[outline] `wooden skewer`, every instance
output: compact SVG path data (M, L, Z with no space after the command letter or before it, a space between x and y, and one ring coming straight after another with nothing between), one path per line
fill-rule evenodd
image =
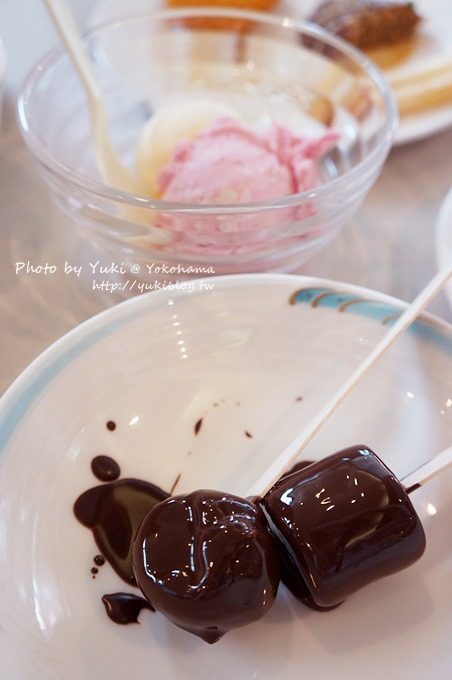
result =
M400 479L404 486L407 493L410 493L418 489L432 478L452 464L452 446L438 454L432 459L404 477Z
M452 275L452 261L438 273L427 285L415 299L386 334L319 413L308 425L282 452L251 487L246 496L264 496L273 485L295 461L304 447L308 444L328 419L375 363L393 343L409 326L442 288Z

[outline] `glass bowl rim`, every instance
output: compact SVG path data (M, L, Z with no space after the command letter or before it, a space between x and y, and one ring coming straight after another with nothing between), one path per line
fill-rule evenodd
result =
M18 95L16 111L20 129L30 151L49 173L94 196L121 204L170 214L203 215L243 214L269 211L299 206L306 202L320 199L342 189L351 182L359 185L358 178L366 173L367 169L378 166L378 160L386 148L389 152L398 124L398 112L396 102L390 86L377 66L363 53L342 39L310 21L293 19L285 16L264 12L208 7L189 7L142 13L103 23L82 34L84 41L94 38L97 34L130 24L146 21L155 23L171 19L198 17L210 17L246 20L290 30L319 40L341 52L365 72L374 84L384 103L385 116L378 145L354 166L338 176L311 189L263 202L252 202L236 204L204 204L182 203L154 199L114 188L97 179L87 179L56 159L46 146L33 133L29 115L28 102L33 91L50 68L69 56L63 46L57 46L45 54L31 69L25 78Z

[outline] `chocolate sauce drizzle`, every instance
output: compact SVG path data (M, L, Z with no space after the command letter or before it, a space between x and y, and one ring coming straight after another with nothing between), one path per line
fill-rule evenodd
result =
M107 483L90 488L79 496L74 504L74 514L81 523L92 530L95 541L101 553L94 556L93 561L95 565L90 570L93 580L97 576L99 569L107 561L121 578L130 585L136 585L132 564L132 542L143 519L156 504L168 497L167 493L155 485L142 480L134 479L118 480L120 468L116 461L107 455L95 456L91 463L92 472L100 480ZM130 593L117 592L103 595L102 600L109 618L114 622L120 624L138 623L139 614L144 609L155 611L149 601L137 595ZM107 429L115 429L114 421L108 421Z
M199 418L201 419L198 419L194 426L194 434L197 435L198 435L203 423L203 418Z
M116 592L118 593L107 594L102 596L102 601L105 607L106 612L109 618L114 622L118 624L125 625L133 623L139 623L138 618L143 609L147 609L151 611L155 611L149 601L132 593Z
M103 455L98 455L91 461L91 468L95 477L101 481L106 482L116 480L120 475L120 468L117 462L109 456Z
M155 505L168 497L167 493L155 485L142 480L125 478L107 483L90 488L78 497L74 505L74 513L77 519L85 526L92 530L95 541L100 551L118 575L129 585L136 585L132 567L132 555L131 551L133 539L142 520Z

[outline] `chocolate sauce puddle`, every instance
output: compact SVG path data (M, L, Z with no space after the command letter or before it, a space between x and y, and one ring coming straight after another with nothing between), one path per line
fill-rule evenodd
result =
M91 530L99 550L115 571L129 585L136 585L132 565L132 544L138 528L143 519L155 505L168 497L167 493L155 485L142 480L125 478L93 487L81 494L74 503L74 513L79 522Z
M98 455L91 461L91 469L96 478L104 482L113 481L120 477L120 468L117 462L109 456L103 455Z
M139 596L130 593L116 592L118 593L107 594L102 596L102 601L104 604L107 615L114 623L125 625L133 623L138 623L138 617L143 609L155 611L150 602Z

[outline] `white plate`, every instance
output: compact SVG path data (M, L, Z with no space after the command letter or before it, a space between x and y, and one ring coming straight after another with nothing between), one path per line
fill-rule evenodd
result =
M419 679L451 676L452 553L450 549L451 473L442 475L412 496L429 538L426 555L410 569L370 585L332 612L320 613L307 609L281 588L275 606L261 622L230 632L213 647L171 625L162 615L143 611L140 625L119 626L108 620L99 597L106 592L130 590L106 564L94 581L90 573L96 551L91 533L75 521L71 508L78 494L97 483L90 470L91 458L100 453L112 455L120 464L123 476L144 478L168 489L180 472L179 491L202 487L224 488L243 495L254 478L310 419L383 335L388 322L404 306L393 299L358 288L305 277L274 275L248 275L208 280L192 292L164 290L127 301L86 322L51 347L26 370L0 401L0 610L0 677L10 680L161 678L208 680L296 678L379 678L386 676ZM426 316L398 341L331 419L302 455L316 459L352 443L366 443L378 451L400 477L452 443L452 327ZM289 300L296 290L308 288L292 305ZM203 427L196 437L193 426L203 416ZM110 418L118 424L114 433L105 428Z
M135 14L157 11L167 7L164 0L129 0L126 4L120 0L99 0L88 19L88 26L93 28L107 22ZM307 16L315 7L319 0L304 0L301 8L298 0L281 0L275 11L296 17ZM197 5L195 0L192 5ZM187 8L191 3L187 2Z
M386 73L414 74L418 71L424 69L429 62L438 63L444 58L450 60L452 56L452 42L450 28L452 24L452 6L449 0L415 0L416 11L424 18L419 31L419 39L415 52L397 68ZM407 116L401 118L395 141L396 145L417 141L442 131L452 126L452 104L429 109L424 112Z
M439 59L443 56L452 56L452 43L450 29L452 22L452 6L450 0L416 0L415 7L423 19L418 47L410 57L406 59L399 68L386 71L388 75L395 72L413 74L418 70L424 68L427 61ZM394 144L399 145L417 141L449 128L452 124L452 104L431 109L425 112L403 117L400 122ZM110 20L136 13L155 11L165 6L164 0L130 0L126 3L122 0L101 0L94 9L89 19L89 26L93 27ZM306 0L302 3L297 0L282 0L277 11L298 18L307 17L320 0Z
M436 244L437 260L439 268L442 268L452 261L452 186L441 207L439 214L436 232ZM452 308L452 281L446 286L445 290L450 302Z

